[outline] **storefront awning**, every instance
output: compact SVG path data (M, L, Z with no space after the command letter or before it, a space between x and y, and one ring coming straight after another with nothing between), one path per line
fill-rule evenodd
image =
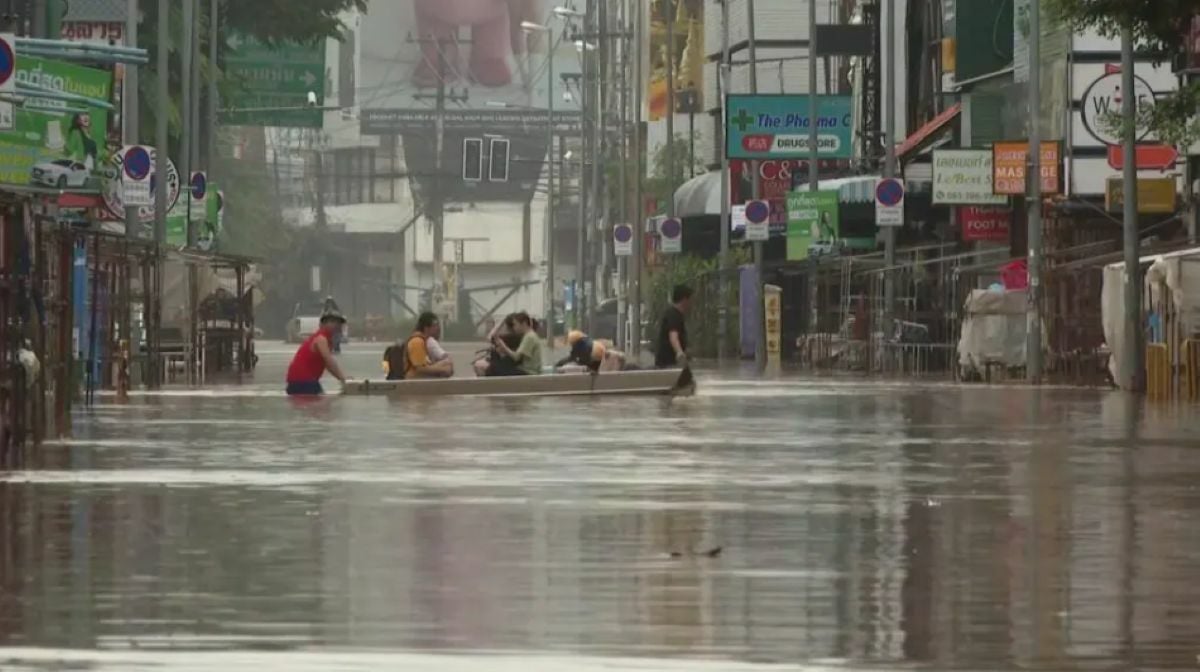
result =
M962 106L960 102L943 111L906 138L903 142L897 145L895 149L897 160L902 161L923 147L941 132L947 129L950 124L958 117L962 110Z
M700 216L719 216L721 212L721 172L713 171L695 177L686 182L677 189L674 196L675 201L676 215L681 218ZM874 191L878 176L853 176L820 181L819 186L820 190L834 190L839 192L839 201L844 204L869 203L874 202Z

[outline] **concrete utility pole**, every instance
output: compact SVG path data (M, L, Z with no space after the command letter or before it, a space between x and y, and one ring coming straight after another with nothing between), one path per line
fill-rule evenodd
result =
M127 63L124 67L123 97L124 143L128 145L140 144L139 135L140 118L139 113L140 98L139 93L139 66ZM138 0L126 0L126 46L133 48L138 47L138 17L139 13ZM139 207L125 207L125 216L126 238L130 241L136 240L140 232Z
M204 165L205 169L211 173L215 169L217 162L217 118L219 106L216 71L217 73L220 11L220 0L210 0L209 39L209 74L207 93L207 122L206 153ZM211 196L216 197L215 193Z
M764 250L762 242L752 242L755 268L756 282L759 290L758 325L755 352L755 363L758 370L766 369L766 346L765 317L763 313L762 288L765 283L764 270ZM758 86L756 48L755 7L754 0L746 0L747 15L749 75L751 94L758 94ZM752 161L750 165L752 176L752 199L758 199L761 193L759 161ZM817 0L809 0L811 6Z
M413 94L415 99L433 98L435 102L435 169L432 181L433 185L425 211L433 225L431 309L436 312L441 311L445 304L446 296L444 265L444 217L445 195L443 189L445 114L447 101L465 102L467 96L446 91L446 71L445 44L440 36L422 36L418 41L422 43L432 41L435 45L437 56L437 86L435 94ZM439 313L442 322L446 324L457 317Z
M619 114L619 147L618 182L619 207L618 218L620 223L630 224L628 168L629 142L628 128L629 82L629 53L631 26L628 19L628 2L623 2L619 5L618 18L620 47L618 104ZM616 257L618 282L618 349L629 351L628 337L629 275L630 264L627 257Z
M195 21L195 0L180 0L182 6L181 85L181 113L182 117L181 134L181 164L180 168L181 192L187 205L185 226L187 246L194 245L194 234L190 214L190 174L193 166L192 155L192 129L194 124L192 98L192 80L194 67L193 60L195 49L193 42L193 25Z
M148 352L150 376L149 387L156 389L160 387L162 377L158 355L161 349L161 326L163 270L163 248L165 243L168 190L166 179L168 172L169 135L168 120L165 109L159 108L156 112L156 147L155 174L159 176L161 184L154 190L155 202L155 224L154 229L155 259L152 287L146 292L148 301L151 305L148 322L149 336ZM156 63L158 101L169 100L169 19L171 0L158 0L157 58Z
M1123 358L1127 364L1128 378L1120 384L1132 392L1141 392L1144 388L1144 356L1141 302L1141 277L1139 245L1137 182L1137 173L1135 151L1137 128L1137 98L1133 95L1123 95L1122 100L1122 139L1124 159L1123 166L1123 217L1125 280L1124 341ZM1122 91L1135 92L1135 68L1132 29L1127 26L1122 29L1121 38Z
M726 133L728 128L728 100L730 81L730 63L729 0L718 0L721 5L721 40L722 56L719 68L719 83L721 98L721 137L724 145L721 149L722 162L721 175L721 205L719 263L718 354L718 361L723 362L728 349L728 330L729 308L726 301L729 296L729 258L731 215L730 174L731 170Z
M886 83L885 92L886 108L884 137L885 141L885 159L883 177L892 178L896 177L896 119L897 115L896 102L896 76L895 1L885 2L881 1L881 9L884 13L884 26L883 43L886 56L883 60L886 68ZM895 273L897 237L897 227L884 227L885 260L884 291L884 328L885 338L890 336L894 327L896 291Z
M631 331L632 346L630 349L636 358L640 353L641 344L642 292L640 283L644 256L643 248L645 232L644 184L645 176L645 147L642 141L642 121L644 94L643 65L645 56L644 48L646 11L639 0L628 0L636 12L634 41L635 47L634 82L634 148L637 164L635 179L635 204L633 220L634 236L632 249L631 288L631 310L633 315Z
M676 213L674 198L675 192L678 187L675 145L674 124L675 109L674 28L675 8L673 0L667 0L662 3L666 13L665 19L667 52L666 63L667 96L666 123L666 163L668 171L668 182L669 190L667 212L670 217L675 217Z
M555 70L554 66L555 46L552 32L547 30L543 35L547 49L548 72L547 77L547 198L548 202L545 233L546 279L545 298L546 344L553 350L554 344L555 282L554 278L555 232L556 221L555 182L555 168L559 157L554 144L556 134L554 113L555 97Z
M1027 376L1030 383L1039 384L1042 378L1042 328L1040 312L1041 306L1042 225L1040 94L1040 0L1030 0L1030 35L1028 45L1028 53L1030 61L1028 82L1029 92L1029 147L1027 151L1027 206L1028 244L1027 267L1028 271L1027 338L1026 344Z
M589 234L592 243L589 247L589 255L592 262L592 289L589 294L587 323L589 330L594 330L596 321L596 310L606 284L608 268L604 258L608 237L600 235L600 231L607 230L609 201L603 178L607 153L607 131L608 79L610 60L607 2L602 1L595 4L594 25L598 40L596 47L596 94L593 100L595 105L595 118L592 133L592 148L593 214ZM584 37L585 46L592 32Z

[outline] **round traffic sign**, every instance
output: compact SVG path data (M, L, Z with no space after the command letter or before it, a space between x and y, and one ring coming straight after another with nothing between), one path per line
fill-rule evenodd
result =
M614 227L614 240L619 243L627 243L631 241L633 236L633 231L631 226L627 224L619 224Z
M191 188L193 200L200 200L205 197L207 188L207 182L205 174L200 172L197 172L192 175Z
M151 160L150 155L146 148L141 146L134 146L127 149L124 155L123 164L124 172L131 180L138 181L144 180L149 176L151 169Z
M770 216L770 206L766 201L760 200L755 200L747 203L745 207L745 217L748 222L752 224L761 224L767 222Z
M885 178L880 180L876 187L876 198L879 203L885 206L894 206L898 205L903 201L904 195L904 187L900 180L893 178Z
M164 182L166 186L166 206L168 211L175 206L183 187L182 180L173 162L168 158L165 178L160 179L157 172L152 171L150 177L151 194L156 194L159 183ZM123 221L125 217L125 209L123 201L123 188L120 180L109 180L104 192L105 205L114 217L115 221ZM126 146L111 154L110 165L114 174L119 174L123 169L126 154L133 148ZM154 221L155 210L154 206L137 206L137 218L144 223ZM147 147L152 165L156 160L157 150L152 147Z
M15 73L16 58L13 46L7 39L0 38L0 87L5 86L13 77Z
M662 237L672 239L681 237L682 231L682 226L680 220L676 218L666 218L660 225L660 233Z

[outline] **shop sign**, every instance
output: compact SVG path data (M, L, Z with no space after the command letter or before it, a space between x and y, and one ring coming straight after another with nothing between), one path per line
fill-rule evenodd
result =
M999 142L993 144L993 192L998 195L1026 195L1026 170L1029 144L1026 140L1025 141ZM1043 196L1061 193L1061 148L1057 141L1041 142L1041 189Z
M961 225L963 242L1008 242L1010 233L1011 209L1007 207L985 206L960 206L958 210L958 217Z

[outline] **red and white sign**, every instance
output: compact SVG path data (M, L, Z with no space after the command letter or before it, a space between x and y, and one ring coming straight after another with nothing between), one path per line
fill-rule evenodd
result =
M1135 162L1137 170L1153 170L1166 171L1174 166L1178 157L1178 152L1176 148L1170 145L1152 144L1135 146ZM1115 170L1121 170L1124 166L1124 150L1122 145L1109 145L1108 150L1108 165Z
M960 206L958 210L959 218L962 228L962 242L1008 242L1010 234L1011 208L999 206Z

